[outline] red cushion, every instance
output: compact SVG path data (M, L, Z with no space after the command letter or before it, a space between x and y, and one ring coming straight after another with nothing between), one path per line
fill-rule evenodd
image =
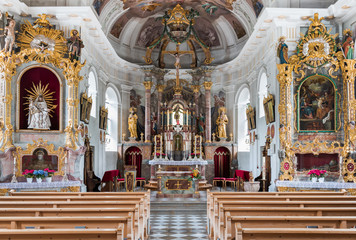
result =
M213 178L213 180L226 180L226 178L222 177L217 177Z
M226 178L226 181L236 181L238 179L234 178Z
M125 181L125 179L123 178L119 178L121 179L117 179L117 181Z
M135 179L137 180L146 180L146 179L142 177L138 177L138 178Z

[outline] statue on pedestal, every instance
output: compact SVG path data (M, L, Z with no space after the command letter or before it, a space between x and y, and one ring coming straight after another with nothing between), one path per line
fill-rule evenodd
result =
M15 31L16 21L6 13L7 23L6 27L4 32L6 37L5 38L5 45L3 50L6 52L10 52L10 55L15 44ZM0 17L1 19L1 15Z
M138 118L136 113L135 112L135 108L131 107L130 109L130 113L128 119L128 127L130 134L130 138L134 139L138 138L137 131L137 120Z
M79 35L79 32L75 29L71 31L71 36L67 41L69 54L69 58L73 61L74 60L79 60L79 58L81 55L81 49L84 48L84 44Z
M227 137L226 130L226 126L228 122L228 118L226 114L225 115L226 109L225 107L220 107L218 111L219 112L219 116L216 121L217 127L218 127L217 129L218 137L221 139L226 139Z
M351 30L347 29L343 31L344 37L342 44L342 48L344 55L345 59L353 59L354 57L354 42L351 36L352 36L352 34Z
M285 39L287 39L283 36L282 35L279 39L279 43L277 51L277 56L278 56L280 60L280 64L287 64L288 62L288 47L286 43L285 44Z

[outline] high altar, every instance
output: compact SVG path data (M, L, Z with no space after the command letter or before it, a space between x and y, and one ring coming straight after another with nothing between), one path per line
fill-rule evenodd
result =
M124 162L132 162L133 157L129 154L134 151L141 153L142 161L137 170L145 177L158 182L158 197L185 197L198 196L197 184L189 179L194 169L199 170L202 180L208 180L212 183L214 164L213 160L216 155L217 159L224 158L224 171L230 172L230 162L235 150L232 143L232 133L228 136L226 132L227 119L225 106L219 106L217 118L212 120L212 111L211 89L213 84L211 74L214 67L208 66L212 61L209 48L195 35L193 26L196 14L193 10L187 11L178 4L174 9L169 10L161 23L171 31L164 31L159 39L152 42L147 49L145 60L148 65L142 67L145 73L145 79L144 83L145 89L144 132L137 134L138 127L136 108L131 108L131 112L128 118L129 130L129 141L125 142L123 148ZM191 70L188 71L192 80L189 82L181 77L181 58L184 54L192 57ZM165 56L170 56L175 58L174 71L175 78L169 79L169 70L165 69ZM160 54L158 66L154 66L151 57L153 49L160 45ZM204 53L203 65L198 66L197 53L192 43L199 45ZM153 106L151 100L152 92L157 93L157 103ZM216 133L212 133L212 125L216 126ZM200 91L203 85L205 91ZM176 47L168 49L170 45ZM182 48L189 48L183 51ZM127 138L124 133L123 138Z

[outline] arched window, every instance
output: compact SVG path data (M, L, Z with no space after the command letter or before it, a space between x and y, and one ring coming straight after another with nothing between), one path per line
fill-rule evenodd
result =
M261 118L265 116L263 101L264 99L267 95L267 76L265 72L263 72L260 77L258 94L259 98L259 118Z
M88 80L88 86L89 84L88 90L88 94L89 98L91 95L92 99L92 106L90 115L95 118L96 116L96 106L97 90L96 79L94 73L92 71L89 73Z
M238 98L238 151L247 151L247 153L250 149L250 146L248 142L247 143L248 135L248 125L246 113L247 104L251 103L250 102L250 93L248 88L244 88L240 93L240 94Z
M107 138L106 150L109 151L117 151L118 135L118 98L113 88L109 87L106 92L105 105L108 110L107 134L106 138Z

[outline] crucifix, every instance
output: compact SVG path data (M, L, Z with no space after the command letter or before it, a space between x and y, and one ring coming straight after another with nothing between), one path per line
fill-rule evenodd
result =
M180 62L180 58L184 55L188 54L192 54L195 52L191 51L180 51L179 46L179 44L176 45L176 50L174 51L162 51L162 54L168 54L174 57L175 57L176 60L174 65L176 69L176 89L180 89L179 68L180 69L181 67Z
M179 188L183 185L182 184L181 185L179 181L177 181L176 185L177 189L181 189Z

